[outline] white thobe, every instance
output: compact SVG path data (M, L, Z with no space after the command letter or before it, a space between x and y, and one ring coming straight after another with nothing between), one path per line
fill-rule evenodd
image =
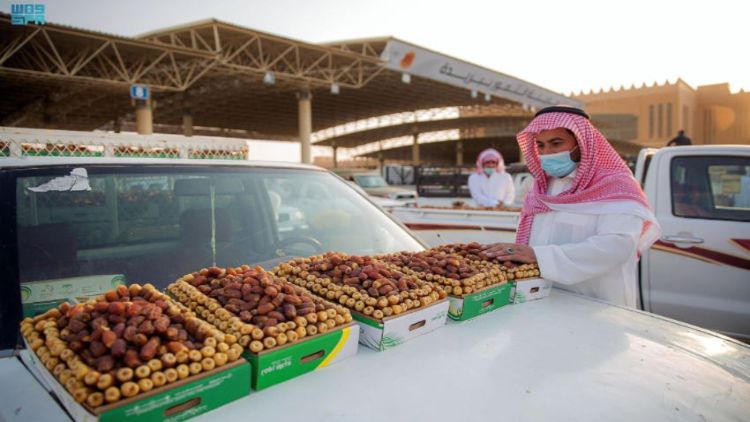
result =
M643 226L644 220L636 215L611 213L602 214L580 213L561 211L551 211L546 213L536 214L533 221L529 243L534 250L543 277L554 282L555 287L625 306L637 307L637 248ZM568 188L575 177L575 172L563 178L551 178L548 190L548 195L556 195Z
M501 203L507 206L514 202L515 191L512 178L507 172L496 172L488 177L484 174L473 173L469 176L468 185L472 199L480 206L493 207Z

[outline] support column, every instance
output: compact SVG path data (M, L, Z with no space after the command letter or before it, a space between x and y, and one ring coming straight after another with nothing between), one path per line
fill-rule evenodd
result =
M311 93L305 89L297 94L298 102L298 127L301 146L301 162L308 164L312 162L311 157L311 138L312 126Z
M153 133L153 118L151 102L150 100L136 100L136 130L138 134L149 135Z
M412 161L414 165L419 165L420 161L420 151L418 141L418 136L419 134L415 127L412 136L413 140L412 149Z
M183 111L182 121L183 127L183 134L188 137L193 136L193 118L192 113L190 108L184 108Z
M333 165L334 170L335 169L338 167L337 150L338 148L335 143L332 146Z
M379 141L378 144L379 148L379 152L377 156L378 162L378 169L381 175L381 176L385 177L384 170L385 159L384 157L382 141Z
M464 162L463 158L463 141L459 139L456 143L456 165L459 166L463 166Z

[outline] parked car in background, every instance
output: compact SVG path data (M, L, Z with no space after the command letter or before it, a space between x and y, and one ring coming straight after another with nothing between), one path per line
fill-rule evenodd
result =
M722 332L728 335L750 341L750 146L713 146L687 146L642 150L637 161L635 175L641 183L662 228L662 238L641 258L640 273L640 284L643 309Z
M341 169L337 169L333 171L346 180L354 183L365 191L369 195L375 197L384 198L398 202L404 205L411 206L416 204L418 196L416 190L402 187L390 186L378 172L368 171Z
M415 184L416 191L419 196L418 205L449 205L455 202L460 202L474 207L478 206L471 198L468 182L469 176L477 170L473 167L461 166L429 165L415 167ZM532 177L524 163L512 163L506 165L505 170L511 177L515 189L514 206L519 206L523 203L524 195L529 186L528 180Z

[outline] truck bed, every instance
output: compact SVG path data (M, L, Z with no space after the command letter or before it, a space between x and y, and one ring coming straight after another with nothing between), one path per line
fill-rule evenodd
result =
M477 242L482 243L513 242L515 238L515 233L520 215L518 212L438 209L424 208L392 207L386 209L426 243L430 246L448 243L462 243Z

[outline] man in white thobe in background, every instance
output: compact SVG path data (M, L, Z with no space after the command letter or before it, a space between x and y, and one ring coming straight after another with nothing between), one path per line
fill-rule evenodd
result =
M470 175L468 181L468 186L473 200L478 206L487 207L496 207L500 205L508 206L514 202L515 191L513 181L511 177L505 170L504 161L501 154L496 150L491 148L483 151L479 154L476 164L476 172Z

